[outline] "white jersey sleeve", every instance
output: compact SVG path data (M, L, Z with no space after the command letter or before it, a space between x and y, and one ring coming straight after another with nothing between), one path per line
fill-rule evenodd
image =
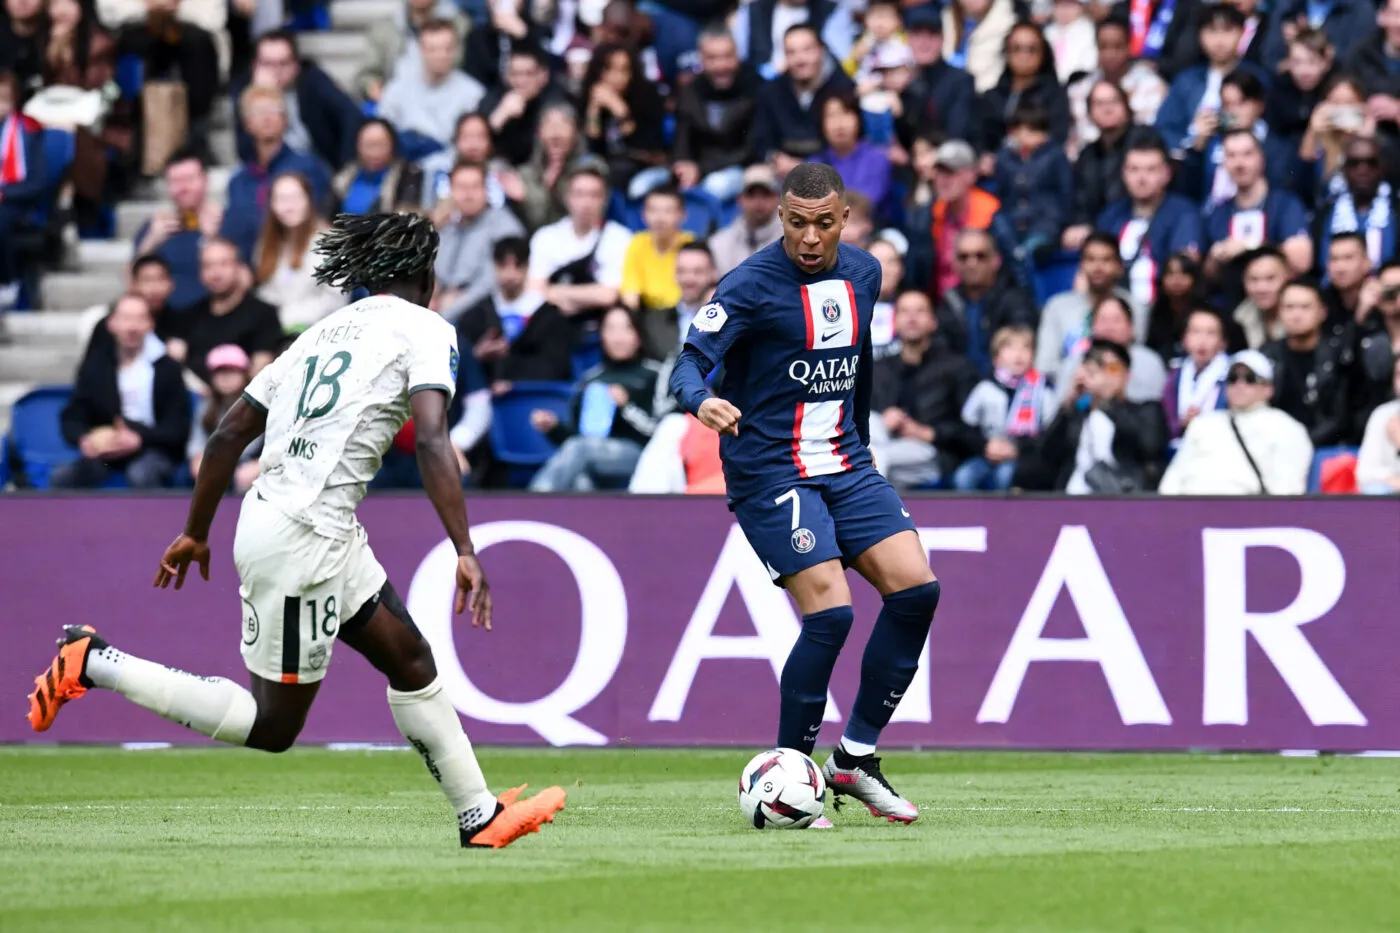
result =
M252 379L243 392L248 401L265 413L270 410L279 388L286 379L288 370L293 360L292 354L284 353L262 369Z
M407 381L409 395L427 389L437 389L445 392L450 402L454 395L460 363L456 329L438 316L418 319L409 334L409 347Z

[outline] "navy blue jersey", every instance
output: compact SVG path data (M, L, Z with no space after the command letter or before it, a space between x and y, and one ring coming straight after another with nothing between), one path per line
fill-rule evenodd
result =
M753 255L721 280L712 302L697 313L685 341L714 366L725 365L721 396L742 412L737 435L722 437L721 452L730 500L738 501L777 486L791 486L800 479L848 472L870 466L872 460L856 426L857 384L863 373L867 389L870 376L870 325L882 278L880 263L863 250L842 244L834 268L809 276L788 258L780 240Z

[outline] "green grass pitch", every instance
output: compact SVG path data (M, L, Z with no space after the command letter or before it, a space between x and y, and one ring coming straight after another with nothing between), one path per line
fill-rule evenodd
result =
M406 752L336 752L309 748L274 757L240 750L11 749L0 749L0 932L21 933L69 929L104 931L591 931L595 930L816 931L1271 931L1400 930L1400 762L1382 759L1281 758L1266 756L896 753L886 758L886 774L924 810L914 826L888 825L850 807L834 813L835 831L757 832L744 824L735 804L736 777L751 750L480 750L491 786L563 784L571 804L554 825L504 851L459 851L452 817L418 758Z

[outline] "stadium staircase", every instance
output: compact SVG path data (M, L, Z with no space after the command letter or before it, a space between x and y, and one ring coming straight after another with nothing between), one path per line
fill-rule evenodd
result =
M116 206L116 238L76 242L69 256L70 268L44 274L42 286L42 310L6 314L6 324L14 342L0 346L0 435L8 429L12 403L35 385L71 383L87 332L102 314L99 309L120 293L132 253L134 234L163 203L163 184L158 180L140 187L135 197ZM331 9L333 27L330 31L303 33L298 37L302 56L316 62L348 91L368 47L366 33L373 22L391 15L400 0L334 0ZM218 165L210 171L210 195L221 199L236 163L231 100L223 93L216 107L211 143Z

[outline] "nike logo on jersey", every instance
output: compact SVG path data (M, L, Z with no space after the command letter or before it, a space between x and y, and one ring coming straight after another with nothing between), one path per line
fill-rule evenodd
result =
M910 518L911 516L907 509L902 508L901 510L902 516L906 518Z
M843 328L839 327L823 331L822 336L822 341L829 341L842 333Z

